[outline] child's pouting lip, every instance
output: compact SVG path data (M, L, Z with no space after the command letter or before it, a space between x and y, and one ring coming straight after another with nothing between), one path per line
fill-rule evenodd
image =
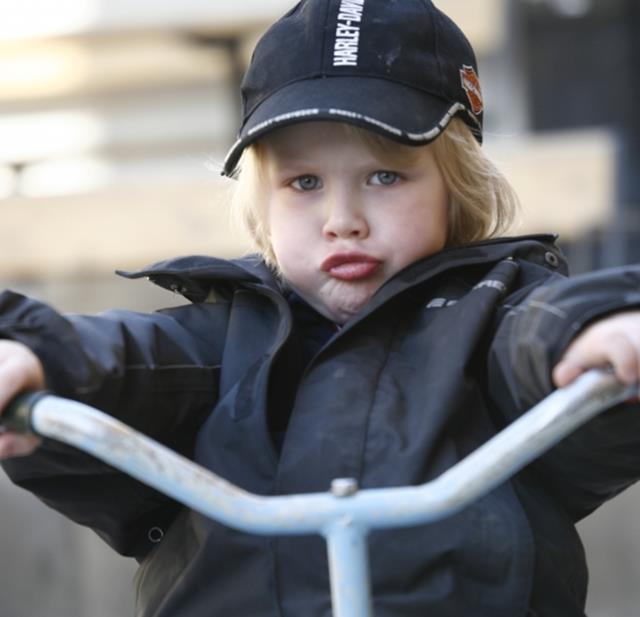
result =
M378 271L381 265L381 261L373 257L363 253L355 252L342 252L333 254L324 260L321 265L321 270L327 273L334 278L346 281L352 281L366 278Z

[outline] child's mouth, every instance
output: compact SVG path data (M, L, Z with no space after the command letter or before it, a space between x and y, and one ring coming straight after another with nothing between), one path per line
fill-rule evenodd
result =
M344 281L354 281L366 278L375 273L381 267L381 262L378 260L365 254L355 253L342 253L332 255L322 263L321 269L326 272L332 277Z

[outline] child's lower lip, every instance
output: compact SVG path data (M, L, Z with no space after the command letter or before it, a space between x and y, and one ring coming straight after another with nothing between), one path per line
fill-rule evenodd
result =
M347 281L352 281L367 278L380 268L380 263L371 261L361 262L356 261L354 262L348 262L333 267L329 269L330 276L337 279Z

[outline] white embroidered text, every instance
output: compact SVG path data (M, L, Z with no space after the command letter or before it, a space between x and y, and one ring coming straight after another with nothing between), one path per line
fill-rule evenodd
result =
M361 24L365 0L343 0L340 5L336 33L336 38L334 48L333 66L358 66L358 61L360 34L360 22Z

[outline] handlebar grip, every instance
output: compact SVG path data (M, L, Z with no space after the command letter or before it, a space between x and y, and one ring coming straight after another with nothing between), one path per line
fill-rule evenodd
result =
M29 433L33 432L31 417L34 406L48 393L44 391L33 391L19 394L10 401L0 416L0 426L4 427L12 431L23 433Z

